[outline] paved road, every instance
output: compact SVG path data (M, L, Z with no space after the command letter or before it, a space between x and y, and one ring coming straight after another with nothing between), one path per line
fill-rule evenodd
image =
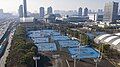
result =
M9 53L9 49L11 45L12 35L14 33L10 33L10 34L7 47L3 56L1 57L0 62L0 67L5 67L6 59Z

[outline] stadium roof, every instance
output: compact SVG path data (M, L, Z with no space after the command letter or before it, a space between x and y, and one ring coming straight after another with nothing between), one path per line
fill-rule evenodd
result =
M94 42L98 43L99 44L103 43L104 44L108 44L112 46L112 48L117 50L120 51L120 33L116 33L114 34L105 34L97 36L94 40Z

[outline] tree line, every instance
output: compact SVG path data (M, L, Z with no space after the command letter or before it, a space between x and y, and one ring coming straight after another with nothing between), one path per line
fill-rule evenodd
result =
M37 45L36 47L32 40L30 39L28 39L27 34L26 28L24 27L18 26L16 30L12 40L10 49L9 54L6 61L6 67L35 67L35 61L33 60L33 56L39 56L42 58L37 62L43 67L44 67L45 63L49 62L50 60L48 57L40 54L38 54L38 50Z

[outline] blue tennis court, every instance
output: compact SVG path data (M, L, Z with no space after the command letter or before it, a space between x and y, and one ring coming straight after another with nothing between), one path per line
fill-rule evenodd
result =
M38 47L38 51L57 51L57 48L55 43L40 43L38 44L34 44Z
M28 34L29 37L34 38L44 37L53 36L57 36L62 35L60 33L55 31L56 30L39 30L35 31L29 31Z
M80 48L76 47L78 48L68 48L69 51L72 58L80 59L91 58L99 58L100 57L100 53L96 50L93 48L89 47L85 47L81 46Z
M59 36L62 35L58 32L53 32L52 31L51 36Z
M58 35L62 35L60 33L55 31L56 30L41 30L42 32L47 33L50 35L57 36Z
M45 37L41 38L33 38L31 39L35 42L33 43L42 43L49 42L49 38Z
M79 46L80 43L76 40L66 40L64 41L58 41L58 43L59 43L61 47L75 47Z
M69 40L71 39L67 36L52 36L51 39L55 41L61 41L65 40Z

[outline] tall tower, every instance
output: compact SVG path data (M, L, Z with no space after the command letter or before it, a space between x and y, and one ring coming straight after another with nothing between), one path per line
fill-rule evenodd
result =
M104 15L103 20L106 21L113 22L117 20L118 12L118 4L120 3L116 2L107 2L109 3L105 3L104 10Z
M82 16L82 8L80 7L78 11L78 15L81 16Z
M47 14L52 14L53 12L52 11L52 7L48 7L47 10Z
M44 12L44 7L40 7L40 18L44 18L45 10Z
M23 5L20 5L19 8L18 13L19 11L19 16L20 18L23 17Z
M88 16L88 8L85 8L84 11L84 16Z
M23 0L23 17L27 17L27 4L26 0Z

